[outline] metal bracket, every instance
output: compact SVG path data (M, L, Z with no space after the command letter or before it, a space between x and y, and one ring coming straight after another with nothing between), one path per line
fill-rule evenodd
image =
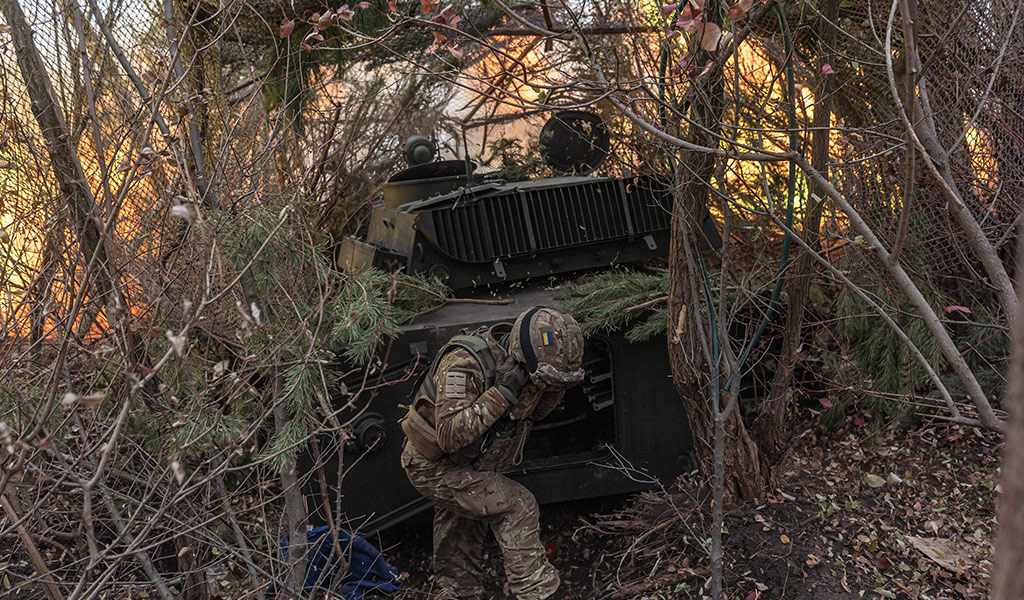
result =
M643 238L649 250L657 250L657 244L652 234L648 234Z
M500 259L495 259L494 264L493 262L494 271L497 276L502 279L506 279L506 272L504 268L503 264Z
M622 178L618 182L618 186L620 193L620 199L629 239L632 239L635 232L633 224L631 211L628 198L628 193L625 182Z
M430 349L427 341L423 340L414 343L410 343L408 347L412 362L417 360L423 363L429 363L429 353Z

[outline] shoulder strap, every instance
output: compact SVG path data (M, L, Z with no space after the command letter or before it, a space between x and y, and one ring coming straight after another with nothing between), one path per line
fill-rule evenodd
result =
M519 337L519 344L530 373L536 372L538 366L538 358L530 338L530 328L532 317L543 307L534 307L524 316L520 324Z
M457 335L449 342L448 347L457 346L467 350L481 366L485 377L484 389L491 387L494 383L497 367L497 362L493 354L490 346L482 336L476 335Z
M433 382L433 378L441 358L450 351L457 348L465 349L481 366L485 377L484 389L491 387L494 383L497 367L497 362L490 348L485 339L477 335L456 335L446 344L442 347L434 358L421 384L418 388L417 396L426 396L433 403L436 398L436 390Z

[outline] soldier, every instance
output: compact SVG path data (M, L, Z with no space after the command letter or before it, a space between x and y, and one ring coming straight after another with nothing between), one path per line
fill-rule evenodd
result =
M583 337L573 317L548 308L535 307L521 314L505 336L497 325L481 335L457 336L439 352L402 424L407 436L401 463L415 489L435 503L434 536L434 562L437 585L457 598L478 600L483 597L481 552L488 527L492 531L502 551L508 583L516 600L555 600L560 581L555 568L548 562L539 534L539 508L530 490L501 473L522 460L522 451L533 422L545 417L560 403L566 389L582 382Z

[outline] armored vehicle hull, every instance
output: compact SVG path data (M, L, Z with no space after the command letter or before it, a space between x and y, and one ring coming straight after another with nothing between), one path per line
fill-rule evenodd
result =
M620 334L594 335L587 339L584 363L588 375L584 383L568 393L562 405L545 420L537 423L524 451L524 461L508 474L528 487L542 503L580 499L635 491L649 485L654 477L668 483L693 463L693 451L687 419L671 381L664 339L631 344ZM458 332L511 321L526 308L539 305L553 307L561 305L549 290L533 288L506 296L507 304L452 303L403 327L386 351L388 363L367 378L347 382L348 389L373 388L358 396L365 399L342 409L341 420L354 419L350 437L340 455L344 474L340 487L345 526L369 534L429 510L431 506L410 485L399 462L405 439L398 423L421 372L428 367L436 351ZM328 446L323 456L331 456L323 471L330 474L338 473L338 453ZM323 506L317 485L312 485L309 507L315 518ZM647 472L645 477L630 476L621 468L625 464ZM334 496L327 500L335 507Z
M674 193L669 178L653 174L616 177L580 177L597 169L608 148L608 134L599 116L564 110L553 116L542 133L540 144L556 177L507 182L492 175L476 175L471 161L435 161L433 142L415 135L404 146L411 167L395 175L384 185L382 202L372 209L365 237L345 239L336 258L342 268L353 273L368 268L437 277L463 298L404 326L378 358L379 368L367 376L363 371L346 384L356 401L340 398L342 420L353 425L342 452L320 444L328 461L323 472L339 474L343 525L364 532L377 531L431 508L407 481L399 460L405 439L398 422L423 371L427 370L437 351L455 334L512 320L532 306L561 307L553 293L536 284L552 276L591 271L637 262L662 259L667 255ZM561 406L535 426L524 451L524 461L508 474L526 485L542 503L588 498L633 491L661 480L666 483L695 463L689 425L671 380L665 339L630 344L620 332L587 338L583 363L587 375L583 384L568 391ZM721 238L707 210L699 237L704 251L721 247ZM312 486L314 516L323 505L320 489L336 495L338 485Z

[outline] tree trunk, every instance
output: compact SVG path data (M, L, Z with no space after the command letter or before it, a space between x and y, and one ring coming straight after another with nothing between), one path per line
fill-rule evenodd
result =
M20 5L14 0L0 0L0 9L8 23L19 66L30 100L31 108L45 140L54 175L62 196L70 208L71 220L68 227L77 234L77 240L85 265L95 264L98 305L106 308L108 324L119 333L124 343L123 352L133 372L138 364L145 364L145 357L137 336L128 326L129 312L120 290L120 282L108 262L108 255L101 224L103 220L95 211L94 198L63 115L58 105L52 85ZM151 395L156 394L156 382L152 380L145 390ZM87 277L81 284L88 288L89 282ZM91 318L83 318L83 322L91 322Z
M1009 377L1009 389L1003 402L1008 414L1003 461L1001 475L1002 496L999 503L999 528L992 585L992 600L1017 600L1024 597L1024 286L1017 285L1018 308L1013 328L1013 346ZM1024 265L1024 243L1018 247L1018 272Z
M73 229L77 234L84 259L87 264L97 252L97 263L102 273L107 268L105 250L100 246L101 232L93 213L94 199L62 113L59 108L53 88L20 5L14 0L0 0L0 7L8 24L22 77L31 101L31 109L46 143L55 178L61 193L71 211ZM104 296L110 291L109 279L102 275L98 281Z
M282 461L279 472L285 504L284 509L284 517L288 533L288 543L286 547L287 563L284 567L286 592L285 598L301 598L306 574L306 562L307 542L306 535L307 515L298 479L296 459L289 456ZM282 378L279 373L275 373L273 384L274 405L273 414L276 434L280 435L287 422L285 410L280 397L283 391Z
M710 369L700 341L705 302L699 290L704 289L703 272L698 262L700 226L710 195L710 184L715 173L716 157L710 154L689 151L683 153L678 162L686 168L677 171L677 191L673 209L669 260L668 341L673 380L686 411L702 471L708 478L714 474L713 454L714 422L709 386L720 384L711 380ZM728 440L722 458L725 470L724 492L728 501L747 501L760 496L769 484L768 473L762 469L759 449L747 433L737 409L725 421L725 435ZM688 141L711 148L717 145L715 134L719 131L725 102L723 71L719 64L691 87L691 115L696 126L691 126L687 136ZM704 14L717 15L718 2L708 2ZM708 55L700 50L694 64L703 64ZM716 336L718 332L708 329L706 336Z
M803 341L804 316L813 273L814 259L808 252L800 251L792 270L786 274L786 291L791 303L786 315L781 354L769 387L768 396L760 407L760 412L752 428L761 450L764 469L768 470L780 459L785 451L787 432L785 428L786 417L790 411L790 388L793 382L793 373L798 351ZM828 144L831 132L831 119L836 91L836 76L821 75L814 96L814 117L811 123L811 166L827 176L828 166ZM820 9L825 18L818 18L818 60L829 65L836 61L836 47L840 31L831 25L839 22L839 0L826 0ZM821 225L821 201L817 200L825 197L824 191L811 180L809 186L811 193L801 232L806 243L816 251L820 246L818 235Z
M905 50L909 54L913 70L912 75L918 78L918 91L913 100L915 113L922 117L911 124L920 142L925 161L938 181L939 188L948 203L948 209L960 226L967 243L983 267L986 274L1007 319L1016 314L1016 298L1011 281L992 243L985 235L979 223L966 204L954 177L947 149L941 144L935 123L936 115L931 112L932 106L928 99L928 74L921 72L922 65L919 54L917 36L917 0L901 0L899 5L903 23ZM904 107L909 116L910 107Z
M790 390L797 353L803 339L803 321L813 270L813 257L807 251L799 251L793 268L787 275L787 288L789 303L782 350L770 385L768 397L760 407L760 412L751 428L761 450L765 470L777 463L785 451L788 435L785 426L790 404ZM832 116L835 92L835 76L822 74L816 91L812 125L811 162L813 167L827 176ZM834 64L839 31L831 24L839 22L839 0L826 0L821 7L825 19L818 19L818 58L822 64ZM806 243L816 250L820 247L819 235L824 191L812 181L808 183L811 194L803 221L801 233Z

